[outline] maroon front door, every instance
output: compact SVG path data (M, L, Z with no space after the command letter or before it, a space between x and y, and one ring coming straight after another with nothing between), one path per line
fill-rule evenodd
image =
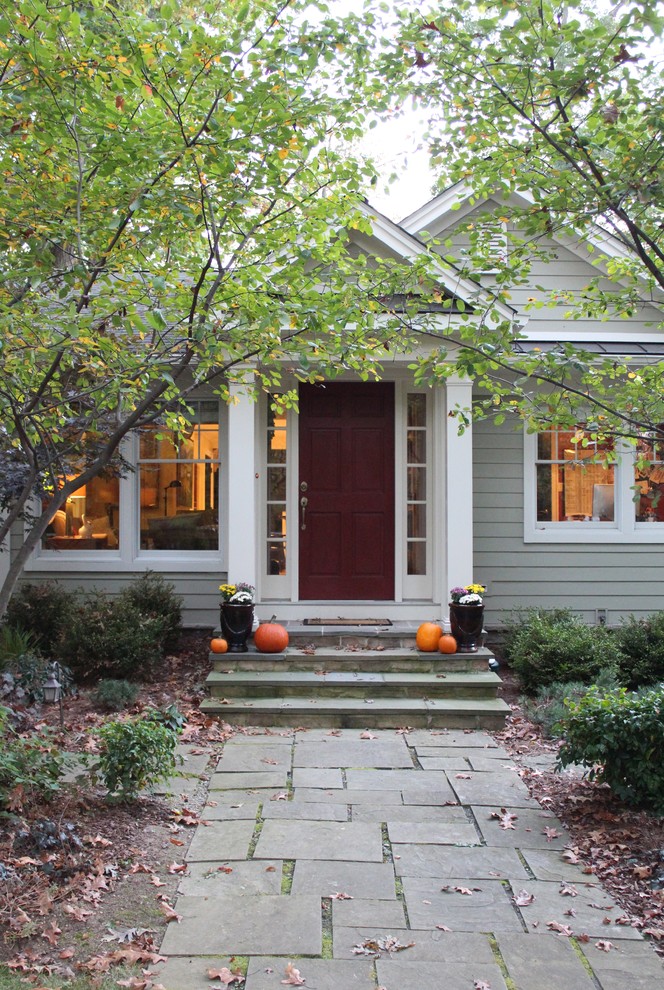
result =
M300 600L394 600L394 388L392 383L332 383L320 386L304 385L300 387L299 443L299 528Z

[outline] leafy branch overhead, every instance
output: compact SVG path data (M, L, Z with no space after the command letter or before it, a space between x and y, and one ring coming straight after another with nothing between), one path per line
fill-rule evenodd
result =
M657 431L664 416L662 363L658 355L634 358L634 348L613 348L610 356L587 344L596 337L630 338L626 319L636 318L655 339L660 324L664 284L663 162L664 94L662 87L662 6L647 0L606 10L581 3L476 3L464 0L456 5L433 3L416 10L399 8L397 45L384 42L379 71L393 79L402 97L416 97L429 122L427 139L442 189L457 183L457 230L431 234L436 251L469 273L491 260L492 284L500 300L517 308L511 335L505 326L459 335L461 369L484 386L486 397L475 412L501 419L512 412L535 428L545 421L571 426L588 417L592 431L631 438ZM538 275L556 254L565 256L572 245L598 273L583 280L567 279L554 290L538 285ZM521 326L548 315L560 329L555 346L525 350L517 345ZM435 381L439 370L436 354L419 362L422 380ZM559 344L571 331L577 344ZM496 237L505 247L496 251Z
M370 167L347 158L344 148L363 132L366 109L361 99L370 56L362 24L356 15L332 20L323 4L201 1L184 5L92 1L88 5L20 0L5 11L0 86L2 188L0 192L0 334L4 377L0 386L0 504L5 511L0 540L37 494L45 505L11 571L21 568L56 510L70 494L101 471L122 473L129 468L118 450L127 434L157 420L181 431L188 420L187 396L206 382L228 401L233 382L258 389L279 386L284 358L297 381L350 368L368 377L390 325L367 306L367 296L391 292L392 275L387 261L371 270L344 251L346 227L370 228L360 208L362 186L373 176ZM374 107L385 100L374 93Z

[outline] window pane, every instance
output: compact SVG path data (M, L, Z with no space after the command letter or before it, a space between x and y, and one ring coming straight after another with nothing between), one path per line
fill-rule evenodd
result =
M564 465L537 465L537 521L590 522L613 522L615 517L614 502L614 468L596 464L574 464Z
M219 442L218 403L214 401L192 402L189 429L177 444L170 433L159 428L144 432L140 439L140 452L143 463L139 464L140 545L142 549L161 550L219 550ZM155 433L166 434L164 439L158 440Z
M286 542L269 542L267 549L267 573L270 575L286 575Z
M537 458L541 460L552 460L553 438L551 432L545 432L539 434L537 438Z
M287 459L287 436L284 430L274 431L276 430L268 430L268 463L277 464L285 464Z
M426 433L422 430L407 430L407 462L410 464L421 464L426 463Z
M286 509L285 504L267 505L267 518L268 538L280 536L285 536L286 532Z
M274 467L269 467L267 472L268 482L268 500L276 500L285 501L286 495L286 468Z
M407 425L411 427L426 427L426 394L409 393L407 400Z
M636 521L641 522L664 522L664 463L656 462L640 471L635 472L635 501Z
M107 478L97 477L75 492L61 509L57 511L51 521L42 541L42 546L47 549L62 550L114 550L118 548L119 519L119 480L115 478Z
M407 571L408 575L422 575L426 574L426 542L408 542L407 547Z
M407 536L423 538L426 537L426 506L422 504L410 504L407 510Z
M425 501L426 497L426 467L407 467L407 497L409 501Z

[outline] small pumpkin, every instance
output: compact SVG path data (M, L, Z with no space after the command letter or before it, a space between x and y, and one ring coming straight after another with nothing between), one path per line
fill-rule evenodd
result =
M457 650L457 641L451 634L445 634L440 637L438 647L439 651L444 654L454 654Z
M210 643L210 648L213 653L219 654L223 654L227 652L228 648L228 644L226 640L222 638L213 638Z
M277 653L282 652L287 648L289 641L289 636L286 628L282 625L273 621L261 623L254 634L254 641L258 650L263 653Z
M416 635L416 644L419 651L426 652L433 652L437 650L443 631L440 625L432 622L424 622L418 628Z

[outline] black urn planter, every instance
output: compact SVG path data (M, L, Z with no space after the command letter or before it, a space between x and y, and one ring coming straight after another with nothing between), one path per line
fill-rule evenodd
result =
M452 634L456 640L458 652L477 652L482 639L484 604L462 604L454 602L449 605L450 622Z
M223 638L228 642L228 652L248 652L247 641L252 632L254 615L254 605L225 602L220 605L220 622Z

